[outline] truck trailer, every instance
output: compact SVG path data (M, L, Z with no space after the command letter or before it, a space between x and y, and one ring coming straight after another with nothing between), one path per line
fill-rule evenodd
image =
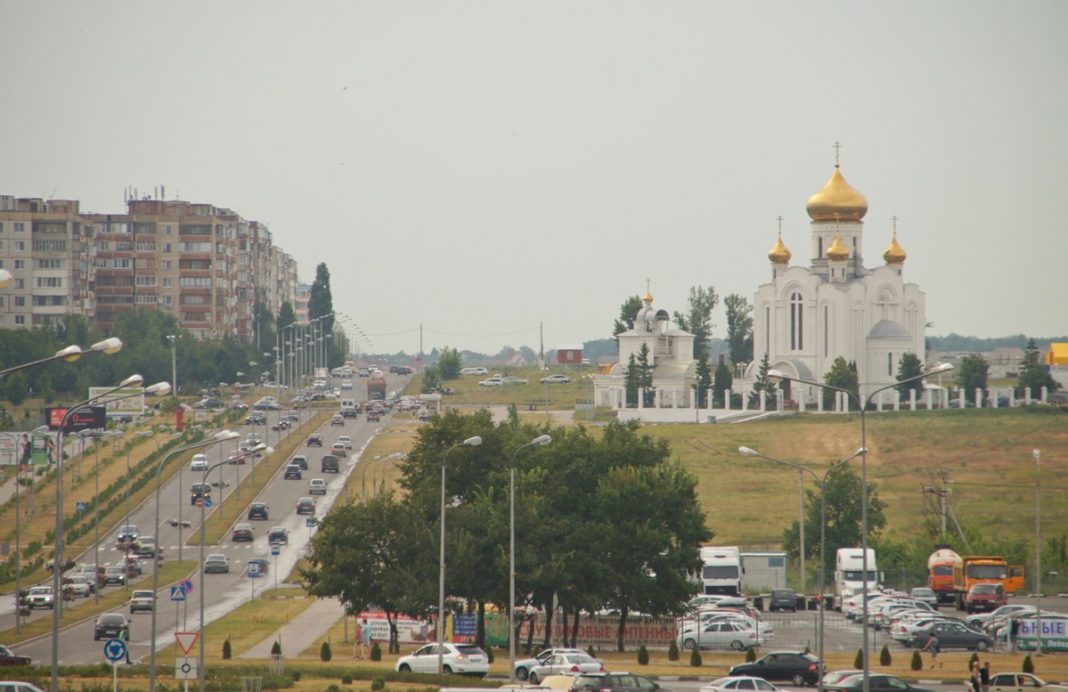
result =
M930 555L927 562L928 575L927 580L928 587L934 591L938 604L953 604L956 600L956 593L953 576L954 568L959 568L962 560L961 556L949 548L938 548Z
M380 372L372 375L368 378L367 387L368 401L384 400L386 396L386 381L384 376Z
M837 550L836 559L836 565L834 577L836 593L836 604L839 609L846 598L861 593L866 585L867 590L870 594L878 588L878 583L876 558L874 549L867 549L866 572L865 568L864 551L860 548L842 548Z
M702 562L702 594L719 594L737 596L742 595L741 584L743 572L741 562L740 551L738 547L719 547L705 546L700 549L700 555Z

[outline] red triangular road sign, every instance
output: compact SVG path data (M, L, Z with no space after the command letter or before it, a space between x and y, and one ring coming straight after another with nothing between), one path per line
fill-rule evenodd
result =
M188 655L197 641L199 636L199 632L175 632L175 635L179 648L181 648L184 654Z

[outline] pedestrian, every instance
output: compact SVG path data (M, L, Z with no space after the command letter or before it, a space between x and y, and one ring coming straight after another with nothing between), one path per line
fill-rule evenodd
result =
M361 626L357 618L354 636L352 655L352 659L363 659L361 648L363 639Z
M1010 634L1009 651L1016 654L1017 648L1017 641L1019 630L1019 620L1016 618L1012 618L1009 630Z
M361 646L361 658L370 656L370 648L372 641L372 629L366 618L364 618L362 624L362 629L360 638Z
M981 692L988 692L991 678L990 671L990 665L989 661L985 661L979 672L980 672L980 680Z
M127 628L122 628L119 633L119 639L124 645L125 659L125 663L129 665L132 664L129 653L129 645L128 638L129 636Z
M970 678L969 682L973 692L981 692L980 688L981 684L980 677L980 668L978 660L973 660L970 664Z
M941 667L942 663L938 661L938 656L940 643L934 631L930 631L928 640L921 651L929 651L931 654L931 666L932 670L937 665Z

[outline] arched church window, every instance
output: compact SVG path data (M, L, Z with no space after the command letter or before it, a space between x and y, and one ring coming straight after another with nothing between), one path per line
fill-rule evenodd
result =
M801 293L796 291L790 294L790 336L791 350L796 351L803 350L803 302Z

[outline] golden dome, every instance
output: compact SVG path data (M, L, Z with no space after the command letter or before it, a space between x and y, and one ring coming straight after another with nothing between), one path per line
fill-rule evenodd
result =
M787 264L792 256L790 252L786 247L782 241L780 233L775 244L768 254L768 258L773 263L780 264Z
M648 305L652 303L654 299L653 298L652 294L647 289L647 292L643 298L644 303Z
M890 244L884 252L883 257L887 264L903 264L906 258L906 253L896 240L896 232L895 230Z
M849 258L849 251L842 241L840 233L839 231L834 238L832 243L826 251L826 257L832 261L843 261Z
M840 171L840 167L836 164L834 172L823 188L809 198L807 204L807 211L812 221L832 221L836 220L856 222L862 220L869 208L866 198L846 182Z

